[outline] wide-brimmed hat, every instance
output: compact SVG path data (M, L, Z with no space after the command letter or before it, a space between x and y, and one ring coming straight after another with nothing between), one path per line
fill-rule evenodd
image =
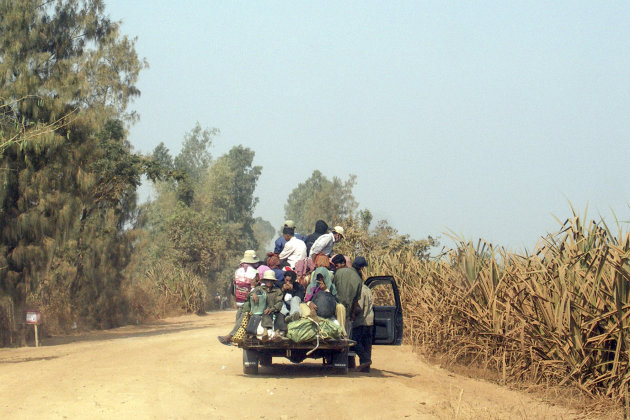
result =
M341 237L345 239L344 232L344 231L343 227L339 226L335 226L333 229L333 233L337 233L342 236Z
M253 250L246 250L244 253L243 257L240 262L243 263L249 263L254 264L258 262L255 251Z
M273 270L268 270L264 272L263 275L262 279L265 280L277 281L275 274Z

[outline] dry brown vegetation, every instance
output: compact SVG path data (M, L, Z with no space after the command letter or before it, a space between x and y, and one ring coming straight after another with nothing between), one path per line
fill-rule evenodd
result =
M539 384L572 385L592 396L601 396L618 403L627 400L628 376L628 324L630 235L620 230L614 234L604 223L589 222L586 226L576 214L564 224L559 232L542 240L531 255L520 255L497 249L482 241L476 244L460 241L457 248L446 252L438 259L420 259L408 252L386 255L370 255L370 273L386 273L394 275L400 285L405 317L406 341L430 354L438 354L446 361L480 366L494 372L505 382L522 381Z

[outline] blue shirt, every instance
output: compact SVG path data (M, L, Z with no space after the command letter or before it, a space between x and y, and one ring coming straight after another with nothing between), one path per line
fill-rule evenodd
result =
M275 242L274 253L279 254L281 253L284 248L284 246L287 242L283 235L282 235L278 238L277 238ZM298 239L303 240L301 241L306 241L307 237L303 235L299 234L295 234L294 236Z

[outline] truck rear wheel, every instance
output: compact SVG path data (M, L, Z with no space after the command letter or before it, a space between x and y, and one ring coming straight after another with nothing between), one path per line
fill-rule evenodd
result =
M243 349L243 370L244 374L249 375L254 375L258 374L259 353L253 350Z

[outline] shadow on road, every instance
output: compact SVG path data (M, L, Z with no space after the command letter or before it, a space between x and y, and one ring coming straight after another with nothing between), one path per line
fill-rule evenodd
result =
M0 364L5 364L22 363L34 361L49 360L56 359L60 357L61 356L44 356L42 357L28 357L20 358L5 360L0 360Z
M332 376L343 378L356 379L361 377L372 378L380 378L399 377L412 378L417 375L404 372L396 372L374 368L368 373L357 372L350 369L347 375L336 373L332 367L317 363L284 364L280 363L274 363L270 366L260 366L258 375L242 375L250 378L254 378L258 377L263 378L271 378L285 377L290 379L297 378L306 378Z
M47 337L41 340L40 346L47 347L61 345L72 343L98 341L157 336L207 328L213 326L209 324L201 325L188 321L182 321L180 322L158 322L136 326L127 326L115 329L102 331L84 333L80 335Z

